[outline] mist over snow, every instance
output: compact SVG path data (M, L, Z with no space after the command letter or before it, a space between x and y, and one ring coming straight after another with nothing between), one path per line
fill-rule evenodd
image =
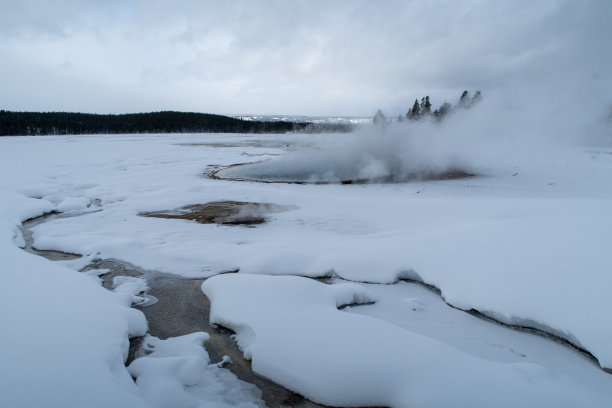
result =
M329 182L354 180L403 182L418 179L441 177L448 172L462 172L485 175L507 172L519 161L536 165L543 160L565 153L568 148L579 146L612 147L612 57L604 51L612 32L602 19L606 16L612 17L612 6L587 1L578 6L569 2L558 2L556 11L545 20L543 27L555 27L555 35L547 31L544 42L535 32L533 42L523 52L502 61L492 61L494 54L476 60L470 70L475 78L463 84L475 84L471 90L482 89L482 100L468 110L458 106L459 92L442 94L432 85L432 111L447 101L452 105L451 113L438 122L427 116L418 121L392 121L376 126L362 126L352 134L317 139L315 146L277 159L223 170L219 175L226 177L280 181ZM395 105L385 114L394 120L399 113L403 118L414 100L431 93L423 89L421 94L412 95L401 109ZM487 59L492 65L503 64L507 72L492 83L487 76ZM571 9L577 14L572 17L566 15ZM482 82L474 80L480 72Z
M493 92L477 104L468 109L454 106L448 115L439 122L429 115L417 121L403 120L361 126L352 134L317 137L314 145L281 157L262 162L228 168L218 173L222 177L251 179L269 181L336 182L359 180L373 182L398 182L440 177L456 172L480 175L509 171L518 161L536 164L545 158L560 154L574 146L612 146L612 121L605 99L592 98L589 104L571 103L576 100L586 100L588 95L597 96L584 89L571 88L556 92L557 97L551 97L546 89L550 84L544 86L524 87L519 92Z

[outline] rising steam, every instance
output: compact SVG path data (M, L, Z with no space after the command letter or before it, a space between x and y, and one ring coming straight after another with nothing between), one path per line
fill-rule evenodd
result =
M343 182L402 182L427 179L441 179L463 174L481 174L510 168L518 161L531 160L535 162L569 144L598 141L608 143L612 140L610 122L607 118L606 105L578 109L574 106L554 102L542 95L532 94L526 103L494 94L470 110L457 109L441 122L428 118L418 121L406 121L367 126L347 135L330 136L319 142L315 148L295 152L274 160L227 168L216 174L221 178L282 182L336 183Z

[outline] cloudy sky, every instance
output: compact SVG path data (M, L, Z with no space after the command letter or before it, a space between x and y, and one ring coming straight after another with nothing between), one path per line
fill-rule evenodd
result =
M372 115L379 107L390 114L405 112L415 98L430 94L435 106L446 100L453 103L463 89L481 89L485 95L548 84L548 92L557 87L590 87L610 94L612 63L612 1L606 0L484 0L324 1L276 0L265 1L63 0L0 0L0 109L112 113L174 110L237 114Z

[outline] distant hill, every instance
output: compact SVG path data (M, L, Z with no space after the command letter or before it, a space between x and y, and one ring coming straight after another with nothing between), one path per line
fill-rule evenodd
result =
M319 124L306 122L263 121L244 120L226 116L202 113L177 112L171 111L125 114L99 114L60 112L16 112L0 110L0 136L37 135L92 134L151 133L275 133L298 132L346 132L351 130L352 126L342 125Z

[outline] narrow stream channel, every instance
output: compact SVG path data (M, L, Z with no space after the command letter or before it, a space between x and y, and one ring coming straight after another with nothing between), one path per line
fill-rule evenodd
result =
M114 276L144 277L150 289L147 294L156 298L157 302L144 306L134 306L145 314L149 328L148 334L164 339L201 331L209 333L210 339L204 344L212 363L220 362L224 356L229 356L232 362L223 366L243 381L256 385L262 392L262 398L268 408L286 407L305 408L320 408L325 407L309 400L253 373L250 361L244 359L235 342L231 339L232 331L218 326L211 326L209 320L210 302L200 289L204 279L188 279L173 275L144 270L132 264L115 259L98 260L83 268L82 272L105 269L111 271L101 276L103 286L111 291ZM41 256L53 261L78 259L81 255L58 251L42 250L35 248L31 229L43 223L59 218L78 215L66 215L58 213L51 213L22 222L22 230L26 245L23 249L30 253ZM130 352L126 365L142 355L141 346L143 337L130 339Z
M114 277L119 276L143 277L149 286L147 293L158 301L142 306L134 306L145 314L149 327L149 334L164 339L201 331L209 333L210 339L206 342L205 347L213 363L221 361L225 355L231 358L231 364L224 365L242 381L256 385L262 392L262 398L268 408L286 407L307 408L320 408L325 407L309 400L253 373L250 361L244 359L240 351L231 337L233 332L222 327L211 326L209 321L210 303L200 288L205 279L189 279L169 274L145 270L129 263L115 259L97 260L83 268L82 272L102 269L111 271L100 276L104 287L111 290ZM77 259L82 255L55 251L36 249L33 242L32 228L43 223L59 218L74 216L57 213L49 213L23 222L23 234L26 244L24 248L27 252L41 256L53 261ZM558 336L529 327L505 324L474 310L463 311L485 320L520 331L526 331L543 336L583 352L597 365L596 359L587 351ZM141 348L142 338L132 338L130 345L130 353L126 366L143 354ZM419 281L412 281L436 293L442 298L439 289Z

